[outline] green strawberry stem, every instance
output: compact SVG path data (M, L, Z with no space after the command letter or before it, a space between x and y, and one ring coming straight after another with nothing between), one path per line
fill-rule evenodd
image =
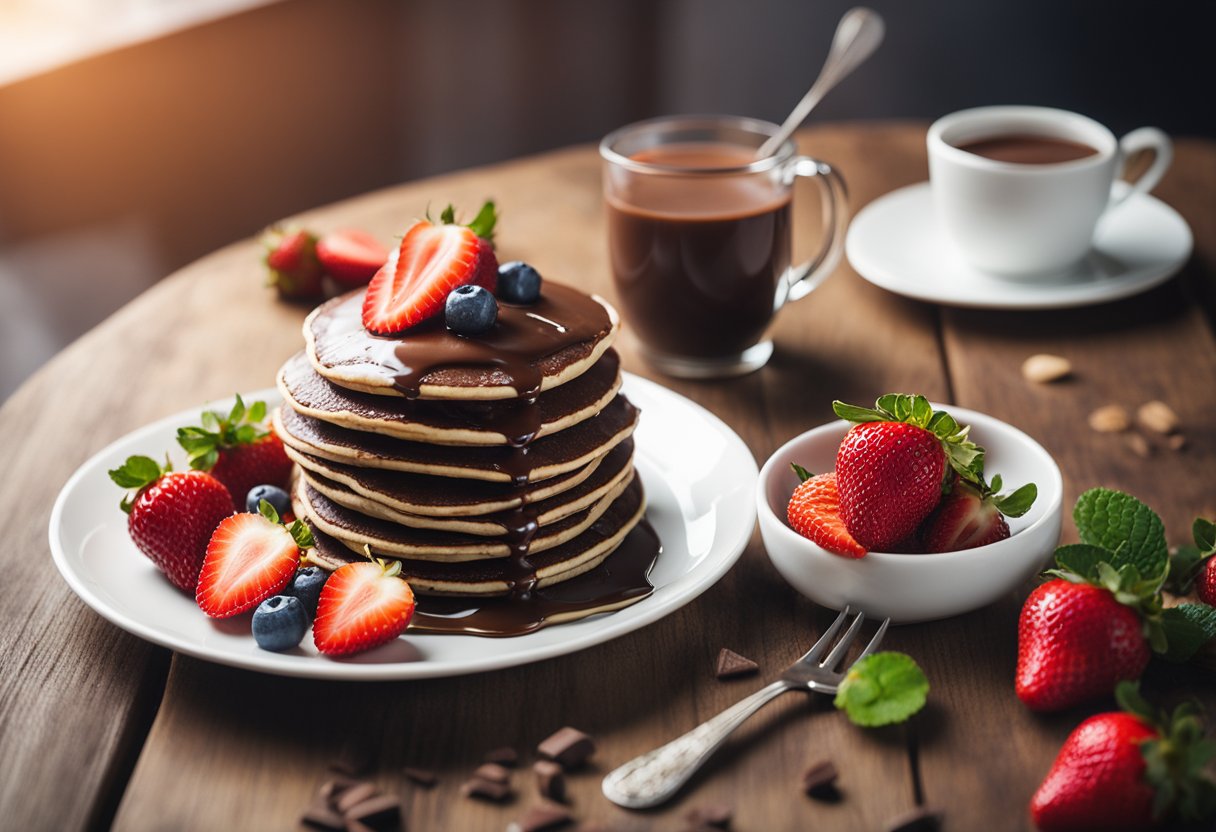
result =
M314 547L315 543L310 527L297 518L287 529L298 547L302 550ZM277 511L271 503L263 499L259 501L258 513L273 524L278 525L284 525Z
M802 466L796 463L791 463L791 468L798 477L800 482L805 482L810 479L815 475Z
M235 403L227 415L216 411L204 411L201 415L201 426L190 426L177 429L177 442L186 451L191 469L208 471L215 466L221 450L255 443L270 432L265 424L267 405L262 401L257 401L247 407L239 394L235 398Z
M495 229L498 218L494 201L486 200L472 221L466 224L460 223L456 219L454 205L448 204L440 214L440 224L459 224L464 225L470 229L480 238L492 243ZM427 219L430 219L428 210Z

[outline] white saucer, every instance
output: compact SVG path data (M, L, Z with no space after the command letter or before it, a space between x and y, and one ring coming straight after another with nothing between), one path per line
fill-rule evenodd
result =
M1148 195L1134 195L1099 223L1092 250L1082 263L1066 274L1040 277L1006 278L985 273L967 264L939 226L929 182L895 190L868 205L852 220L845 248L850 264L866 280L889 291L920 300L961 307L1013 309L1041 309L1075 307L1107 302L1141 293L1167 280L1183 266L1192 251L1192 232L1179 214L1163 202Z

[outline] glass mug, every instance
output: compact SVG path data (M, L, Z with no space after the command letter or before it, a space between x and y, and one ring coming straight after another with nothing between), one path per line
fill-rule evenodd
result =
M798 154L789 140L773 154L757 159L756 152L779 128L768 122L731 116L679 116L658 118L625 126L608 135L600 144L612 274L620 305L645 358L660 371L676 377L703 378L741 375L761 368L772 355L772 342L764 337L773 316L785 303L803 298L824 281L839 261L847 222L847 193L841 176L827 163ZM791 265L791 199L796 178L811 177L821 186L823 243L817 255L803 264Z

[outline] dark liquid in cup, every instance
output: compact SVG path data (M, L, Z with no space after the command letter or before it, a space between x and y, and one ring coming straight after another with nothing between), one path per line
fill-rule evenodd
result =
M1025 135L1004 135L977 140L956 145L960 149L993 160L1012 163L1040 165L1074 161L1098 154L1098 150L1085 144L1052 137Z
M645 344L662 353L693 358L723 358L736 355L757 343L772 317L777 286L790 264L790 199L786 188L762 174L704 177L633 174L625 191L609 195L607 207L612 270L627 322ZM753 162L754 150L730 145L700 143L664 145L635 154L634 160L686 168L730 168Z

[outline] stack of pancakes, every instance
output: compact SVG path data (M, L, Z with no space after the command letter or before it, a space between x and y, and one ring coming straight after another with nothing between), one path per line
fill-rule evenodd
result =
M483 596L518 594L565 581L604 563L643 516L645 495L633 469L633 432L639 413L620 392L619 358L610 346L620 324L615 312L604 300L546 281L540 301L526 306L501 305L498 322L486 336L463 337L446 330L440 316L393 337L372 336L361 324L362 291L336 298L315 309L303 325L307 348L284 363L277 380L285 401L274 417L274 427L298 469L292 496L295 513L313 526L318 545L313 557L331 568L371 554L402 560L402 574L420 594Z

